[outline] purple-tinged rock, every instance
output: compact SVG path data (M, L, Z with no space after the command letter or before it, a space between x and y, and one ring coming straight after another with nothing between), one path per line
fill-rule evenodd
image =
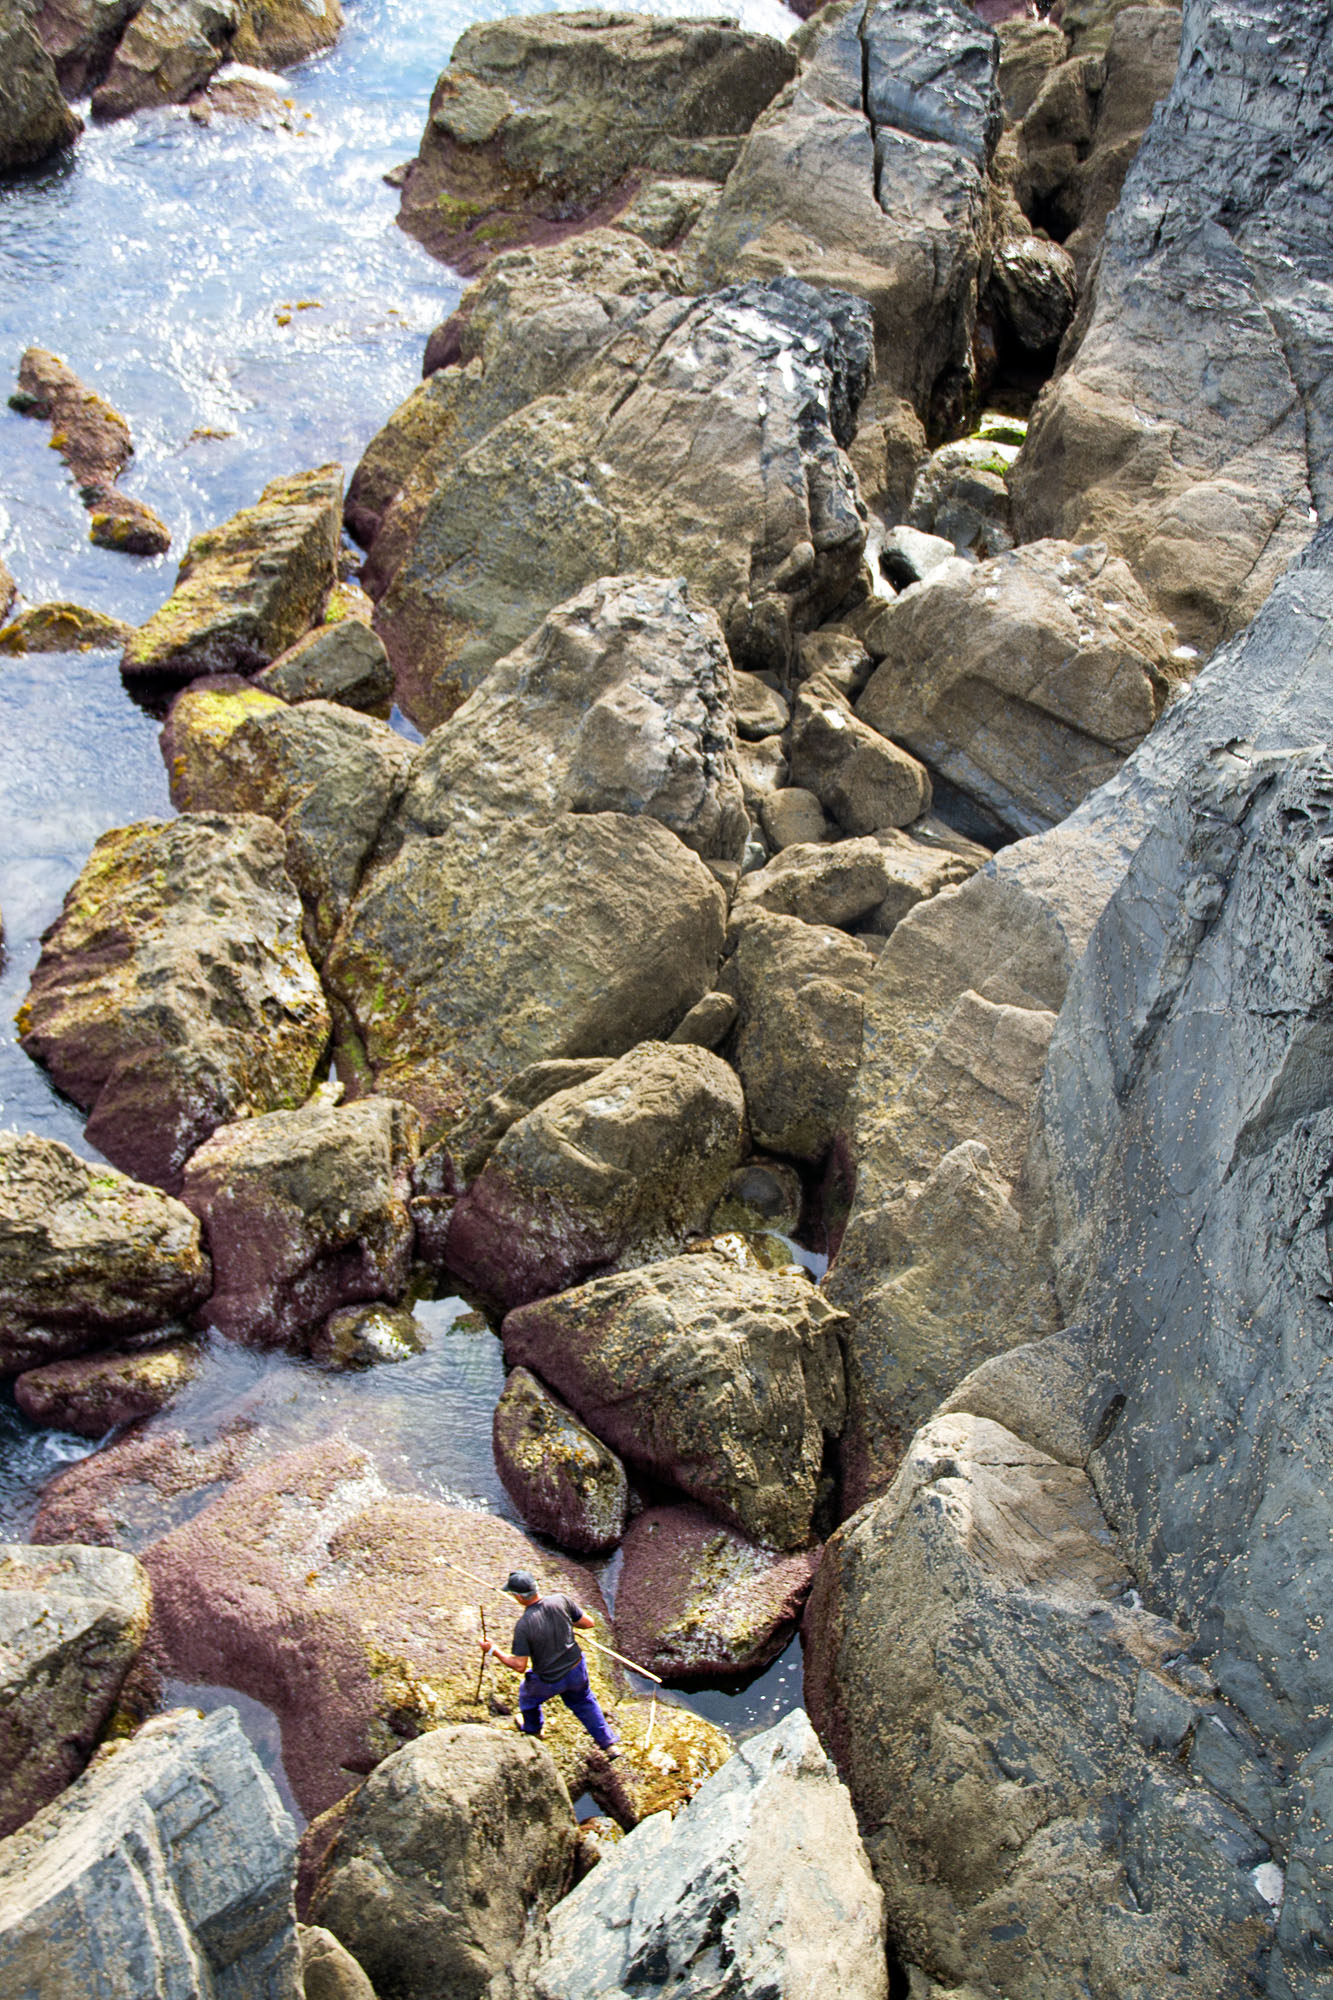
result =
M650 1508L634 1521L623 1543L623 1563L615 1601L618 1642L627 1654L670 1682L686 1682L745 1672L767 1665L781 1652L792 1634L819 1561L818 1549L777 1557L691 1505Z

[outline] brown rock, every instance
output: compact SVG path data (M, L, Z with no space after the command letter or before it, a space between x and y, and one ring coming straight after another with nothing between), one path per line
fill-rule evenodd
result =
M670 1682L679 1683L753 1671L776 1659L790 1638L818 1564L817 1550L777 1558L693 1507L655 1507L637 1516L625 1539L616 1599L618 1640L628 1654Z
M105 80L92 92L93 117L111 121L142 109L183 101L208 80L225 58L240 18L239 0L148 0L130 19L119 40Z
M821 843L831 837L831 829L818 797L812 792L800 787L788 786L777 789L764 798L760 810L764 833L770 847L775 853L792 846Z
M371 1983L355 1959L330 1931L319 1926L302 1924L298 1926L301 1949L302 1984L304 2000L377 2000Z
M827 811L849 834L864 834L907 825L930 808L932 794L929 775L922 764L895 743L875 723L869 728L859 706L855 712L832 683L819 678L800 687L794 703L789 752L791 783L815 793Z
M314 0L314 4L305 4L305 0L242 0L239 22L229 50L232 60L267 70L281 70L327 51L336 43L344 21L340 0Z
M24 9L9 6L0 22L0 170L6 171L31 165L70 145L82 129L82 122L65 103L53 64Z
M197 1342L172 1341L131 1353L72 1357L23 1372L14 1383L15 1402L29 1420L97 1440L113 1428L159 1412L197 1375L202 1355Z
M505 1485L528 1526L576 1554L606 1554L618 1544L624 1532L629 1498L624 1466L529 1370L519 1367L510 1372L494 1414L493 1445L496 1466Z
M99 545L141 555L163 554L170 546L171 534L159 517L141 502L115 489L134 452L128 423L105 399L88 389L58 356L33 346L21 357L17 392L10 397L11 408L52 422L52 446L65 459L91 517L90 539Z
M0 630L0 653L19 655L121 649L132 635L132 629L120 621L76 604L59 601L28 607Z

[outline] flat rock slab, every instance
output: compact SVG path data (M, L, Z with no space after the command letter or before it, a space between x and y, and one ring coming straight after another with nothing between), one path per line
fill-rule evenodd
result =
M83 1161L60 1142L29 1135L0 1134L0 1373L12 1373L144 1331L189 1311L207 1296L212 1271L195 1217L177 1201L110 1168Z
M519 1957L512 1986L497 1981L496 2000L521 1992L545 2000L628 2000L651 1983L687 2000L713 2000L722 1991L810 2000L837 1993L849 2000L884 2000L887 1991L882 1902L858 1834L849 1797L802 1711L794 1710L780 1724L747 1742L673 1821L658 1815L611 1849L581 1885L556 1906L537 1941Z
M616 1596L617 1628L624 1651L675 1685L754 1671L773 1661L791 1637L817 1567L817 1550L778 1558L693 1507L653 1507L636 1517L625 1539Z
M631 1465L671 1483L755 1539L788 1550L809 1541L826 1435L837 1435L844 1409L839 1317L802 1273L749 1270L716 1249L609 1276L508 1314L502 1329L507 1358L539 1373Z
M0 1544L0 1837L12 1833L65 1788L84 1766L147 1633L151 1603L147 1576L134 1557L121 1551L78 1547L50 1548Z
M453 1272L508 1308L548 1295L614 1262L642 1263L679 1248L690 1235L701 1233L718 1196L746 1150L746 1114L740 1079L729 1065L708 1050L683 1044L647 1041L589 1080L558 1092L511 1125L453 1211L444 1253Z
M330 1312L361 1300L399 1298L408 1285L414 1228L407 1206L411 1169L418 1147L418 1122L407 1105L371 1096L344 1106L315 1103L293 1112L275 1112L220 1128L193 1154L185 1169L181 1198L202 1219L213 1251L214 1290L207 1309L212 1323L230 1337L266 1344L308 1340Z
M150 1992L180 2000L203 1995L229 2000L300 2000L300 1958L292 1896L296 1832L230 1708L202 1717L186 1710L152 1719L133 1740L104 1756L58 1800L0 1846L0 1982L7 1992L48 2000L93 1993L111 2000L142 2000Z
M273 661L318 620L335 581L343 496L341 467L332 465L270 481L256 505L192 539L181 564L174 593L129 642L121 664L128 683L150 689L187 682L202 674L252 671ZM149 9L144 9L129 32L141 27Z
M722 180L734 159L739 138L795 70L795 58L782 41L741 31L732 20L669 21L626 14L586 12L478 24L466 30L436 86L420 150L403 187L400 223L439 258L468 274L500 249L570 230L596 210L613 211L627 202L644 170Z
M301 906L284 867L285 843L279 827L259 816L200 814L164 824L145 822L101 836L51 928L18 1018L22 1046L49 1069L57 1086L88 1112L88 1139L129 1171L170 1187L178 1186L185 1160L214 1128L241 1113L302 1104L329 1039L330 1017L301 935Z
M493 1417L493 1448L497 1471L528 1526L576 1554L607 1554L622 1539L627 1516L629 1485L620 1459L526 1368L514 1368L508 1376Z

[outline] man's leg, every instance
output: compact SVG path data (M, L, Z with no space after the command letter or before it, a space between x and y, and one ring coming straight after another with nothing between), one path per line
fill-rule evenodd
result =
M531 1674L525 1675L520 1685L518 1701L520 1727L526 1735L537 1737L542 1736L543 1722L542 1708L546 1693L538 1694L532 1684Z
M590 1687L586 1664L582 1664L563 1680L555 1691L601 1748L609 1750L616 1742L598 1702Z

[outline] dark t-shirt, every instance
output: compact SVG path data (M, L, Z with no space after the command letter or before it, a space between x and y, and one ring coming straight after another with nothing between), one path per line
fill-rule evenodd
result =
M568 1595L555 1593L544 1597L524 1610L514 1629L513 1654L528 1657L532 1673L545 1682L558 1681L574 1669L582 1657L581 1650L574 1641L572 1627L585 1613Z

